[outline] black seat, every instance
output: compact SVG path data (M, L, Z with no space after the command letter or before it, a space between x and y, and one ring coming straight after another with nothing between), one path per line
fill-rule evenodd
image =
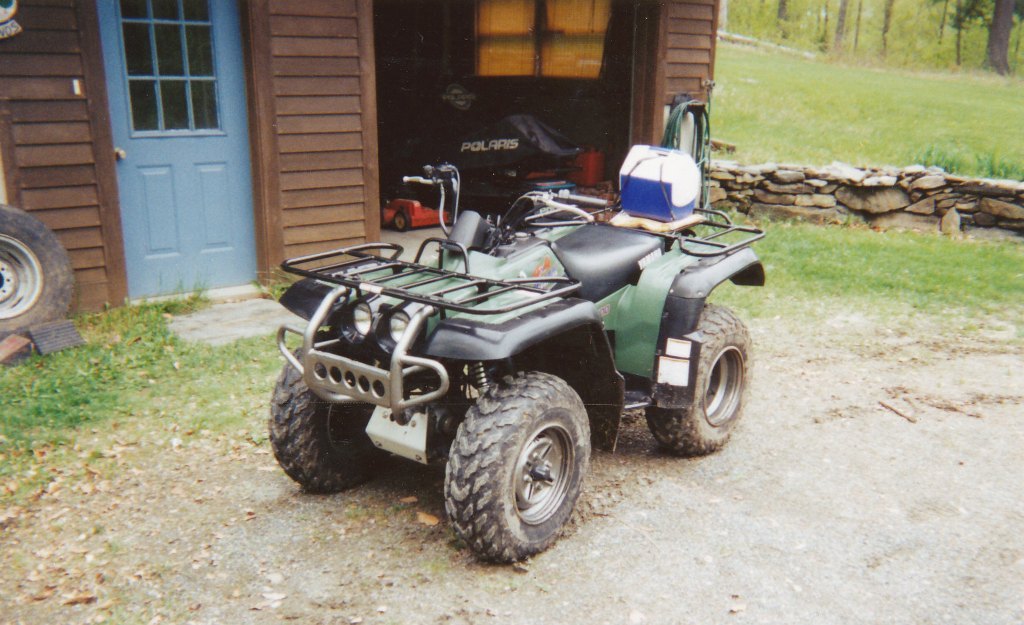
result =
M580 282L582 286L575 296L591 301L596 302L628 284L636 282L642 270L640 260L657 251L664 251L664 244L661 238L643 233L601 224L587 224L552 243L552 249L565 268L568 276Z

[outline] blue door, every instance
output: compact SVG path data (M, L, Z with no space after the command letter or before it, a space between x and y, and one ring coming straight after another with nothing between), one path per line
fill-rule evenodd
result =
M127 267L129 296L137 297L245 284L256 278L255 248L244 78L237 2L229 0L101 0L98 5L116 156Z

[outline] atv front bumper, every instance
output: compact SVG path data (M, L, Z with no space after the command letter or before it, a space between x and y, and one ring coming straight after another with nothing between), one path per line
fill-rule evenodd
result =
M302 374L306 384L316 395L330 402L365 402L391 409L392 413L397 414L410 407L435 401L447 393L450 383L446 368L439 361L409 355L408 350L421 331L427 318L436 313L436 309L426 305L411 317L405 332L395 346L391 359L390 369L384 369L324 350L340 343L341 338L317 342L316 336L337 301L349 292L349 287L339 286L331 291L323 300L303 330L283 324L277 332L278 347L285 359ZM437 387L406 398L406 381L409 376L431 370L437 377ZM286 336L290 333L302 336L302 346L295 355L286 345Z

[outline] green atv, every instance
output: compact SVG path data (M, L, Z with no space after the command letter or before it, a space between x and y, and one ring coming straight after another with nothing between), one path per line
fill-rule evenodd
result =
M388 453L426 464L446 462L445 506L454 530L482 559L503 562L520 560L550 547L569 518L579 495L593 447L614 451L623 411L644 409L651 433L668 452L685 456L711 453L725 444L741 413L749 372L750 336L741 321L728 309L705 303L712 290L726 279L741 285L763 285L765 271L749 244L763 236L761 230L735 225L721 212L698 208L686 229L660 233L599 223L594 216L613 209L592 198L531 193L519 199L500 220L457 209L449 231L444 215L444 195L458 199L458 175L452 166L440 166L408 181L434 185L442 192L442 221L447 237L425 239L412 261L401 260L402 248L390 243L369 243L288 260L282 268L303 277L282 296L280 303L309 322L304 329L281 327L277 341L287 363L278 379L271 406L270 437L276 458L287 474L309 492L336 492L372 477L376 463ZM301 336L301 346L293 352L285 343L289 333Z

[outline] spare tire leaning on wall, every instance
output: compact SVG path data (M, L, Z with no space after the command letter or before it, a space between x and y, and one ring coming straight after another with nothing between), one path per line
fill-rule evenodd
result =
M9 334L20 333L35 325L63 318L68 312L73 290L73 275L68 256L55 235L41 222L20 209L0 203L0 341Z

